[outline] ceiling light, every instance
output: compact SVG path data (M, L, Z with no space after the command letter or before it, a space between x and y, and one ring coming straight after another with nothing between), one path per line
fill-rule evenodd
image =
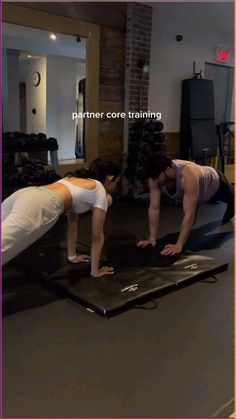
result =
M55 33L51 33L50 35L50 39L55 41L57 38L56 34Z
M28 58L32 58L32 55L28 54L27 57Z

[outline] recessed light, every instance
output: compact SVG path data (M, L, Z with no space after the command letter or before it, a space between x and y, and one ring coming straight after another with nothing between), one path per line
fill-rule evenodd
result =
M57 38L56 34L55 33L51 33L50 36L51 41L52 40L56 40Z

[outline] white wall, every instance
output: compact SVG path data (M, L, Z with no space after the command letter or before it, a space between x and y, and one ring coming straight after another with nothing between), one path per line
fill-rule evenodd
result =
M20 50L15 50L3 49L3 90L2 94L3 106L3 131L20 131L20 99L19 86L20 82L26 82L27 125L27 132L32 133L45 132L46 128L46 59L42 57L42 58L35 60L19 60ZM39 71L41 75L41 81L38 87L34 87L32 83L32 75L33 71ZM33 116L32 109L36 107L36 115Z
M76 80L77 76L76 67L76 59L66 58L54 56L49 56L47 59L47 104L46 127L46 132L48 137L53 137L58 140L59 148L58 153L59 159L68 159L75 158L75 140L76 136L75 121L72 121L72 112L76 112Z
M79 63L77 59L68 58L57 56L49 56L40 58L20 59L20 82L26 81L27 103L27 133L34 133L43 132L49 137L57 138L59 146L58 155L60 159L70 159L75 158L76 120L72 121L71 114L76 111L76 91L79 80L85 77L86 73L86 68L85 64ZM41 76L41 80L39 85L35 87L32 83L32 73L37 70ZM36 114L31 113L33 108L36 108Z
M46 58L42 56L41 58L25 60L20 60L20 82L26 82L26 129L27 133L46 133ZM35 71L39 72L41 77L39 86L34 86L32 83L32 73ZM37 109L36 110L36 114L31 113L33 108Z
M153 9L152 36L152 41L150 67L149 102L149 109L154 112L161 112L165 132L179 132L180 122L181 92L181 83L183 79L192 77L193 65L194 60L196 63L196 71L203 70L203 76L205 62L214 62L214 56L215 48L217 43L225 43L231 47L231 60L230 65L233 65L233 38L225 32L218 32L211 27L210 30L207 26L201 27L201 19L199 16L199 24L188 23L188 19L184 19L177 15L169 13L165 10L160 11ZM175 40L177 34L183 34L183 39L180 43Z
M19 131L20 127L20 114L19 91L19 82L20 78L19 73L19 51L12 49L7 49L6 53L7 63L7 94L5 91L5 97L7 97L7 125L6 129L9 131Z

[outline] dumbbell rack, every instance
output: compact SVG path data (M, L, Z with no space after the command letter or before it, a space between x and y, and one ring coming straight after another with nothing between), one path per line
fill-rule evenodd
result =
M40 186L45 185L45 183L51 183L49 179L37 179L35 175L34 181L31 180L29 184L22 183L22 176L21 174L24 169L25 165L22 164L22 153L35 153L45 151L49 151L53 170L49 170L45 171L45 176L50 176L59 177L57 175L59 167L57 151L58 149L58 145L56 139L46 139L46 136L44 134L44 140L41 144L39 139L38 144L29 140L29 142L27 145L27 141L30 136L28 136L26 141L23 140L22 144L20 144L19 138L15 137L16 141L15 142L13 135L8 141L8 133L5 135L6 139L2 141L2 151L3 157L6 156L6 161L12 161L12 167L8 173L13 173L18 172L19 178L19 183L13 180L13 183L3 185L3 199L4 199L19 188L33 185ZM33 168L34 173L37 173L36 165L37 164L33 163L34 170ZM46 166L47 164L46 162L45 164L41 164L41 166Z
M133 189L133 196L135 199L139 199L140 198L145 199L149 197L149 192L141 192L143 185L144 182L138 178L137 174L140 168L140 165L142 153L142 148L144 144L145 144L143 140L144 136L144 127L142 127L142 134L140 137L139 147L138 152L136 168L136 174L134 178Z
M15 154L15 165L17 166L21 166L22 162L21 153L26 152L48 151L49 151L50 155L51 164L56 173L57 173L59 169L58 154L57 156L58 145L52 146L54 147L50 146L42 145L43 146L38 146L35 148L28 147L20 148L11 148L3 149L2 152L4 154Z
M163 144L165 139L163 132L162 134L163 125L161 121L146 119L148 120L144 120L138 121L138 134L137 132L138 140L138 151L136 155L136 164L134 168L134 173L132 188L132 194L133 198L138 199L148 199L149 195L148 187L146 187L145 182L148 182L145 179L145 170L146 160L148 156L154 151L165 152L167 147ZM147 129L147 124L152 124L154 128L152 129ZM162 136L162 141L156 139L157 136ZM160 125L158 129L155 129L155 127L158 123ZM148 150L145 151L145 145ZM155 149L156 146L159 149Z

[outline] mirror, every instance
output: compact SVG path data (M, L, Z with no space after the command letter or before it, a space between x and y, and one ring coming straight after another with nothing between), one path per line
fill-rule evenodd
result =
M2 23L2 45L3 63L2 72L3 110L3 131L20 131L28 134L35 133L45 133L47 137L56 138L59 146L58 155L60 161L64 160L68 161L76 158L84 160L86 137L84 119L72 119L72 112L86 112L86 38L58 33L54 34L47 31L8 23Z

